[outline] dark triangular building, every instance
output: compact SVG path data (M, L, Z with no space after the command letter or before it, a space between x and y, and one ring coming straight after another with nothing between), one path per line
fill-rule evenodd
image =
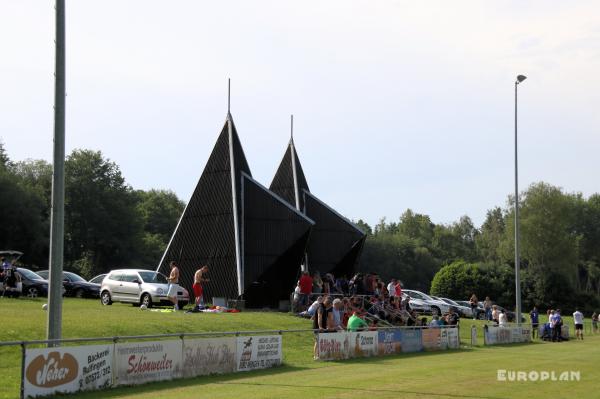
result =
M248 306L276 305L279 299L288 298L293 286L297 267L301 262L313 222L286 202L253 180L232 118L229 112L225 124L195 189L181 217L158 267L165 274L169 274L169 262L173 260L179 264L181 279L180 284L191 291L195 271L202 265L208 264L210 281L204 284L205 298L209 301L212 297L245 298ZM285 296L281 290L285 285Z
M347 275L349 279L356 270L366 236L357 226L321 201L309 191L308 185L293 142L292 138L271 184L270 189L300 210L311 219L315 221L307 251L305 267L306 265L311 272L318 271L323 275L327 273L332 273L336 276Z

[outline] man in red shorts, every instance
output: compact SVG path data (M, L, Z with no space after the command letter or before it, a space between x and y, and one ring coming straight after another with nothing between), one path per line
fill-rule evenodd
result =
M208 271L208 266L203 266L195 272L194 279L193 290L195 298L196 309L199 310L200 306L203 305L203 290L202 283L210 281L204 276Z

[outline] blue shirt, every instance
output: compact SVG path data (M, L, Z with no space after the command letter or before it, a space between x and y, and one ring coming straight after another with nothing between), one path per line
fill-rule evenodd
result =
M539 313L536 311L532 310L530 313L530 317L532 325L533 324L538 324L539 322Z

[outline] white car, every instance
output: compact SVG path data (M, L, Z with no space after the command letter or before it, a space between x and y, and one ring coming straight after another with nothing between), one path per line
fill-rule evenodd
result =
M419 291L411 290L403 290L403 294L404 293L411 297L410 305L412 309L412 304L413 300L419 300L428 305L432 314L436 314L440 315L449 312L450 305L443 301L434 299L426 294Z
M101 304L106 305L110 305L114 302L122 302L131 303L135 305L144 305L148 308L160 304L168 305L172 304L167 297L168 285L168 280L164 275L156 271L137 269L122 269L112 271L103 279L100 291ZM185 288L178 286L177 294L178 296L178 304L180 308L188 304L190 298L189 293Z
M460 304L455 301L448 298L439 297L434 297L435 299L439 299L447 303L453 307L454 307L458 314L463 317L471 318L472 316L472 309L469 307Z
M418 313L431 313L431 307L424 301L420 299L411 297L405 293L405 290L402 291L402 295L403 301L406 297L410 297L409 302L410 309L415 311Z

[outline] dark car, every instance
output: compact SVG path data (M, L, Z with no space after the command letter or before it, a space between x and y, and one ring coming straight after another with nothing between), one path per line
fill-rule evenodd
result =
M66 292L65 296L71 296L81 298L87 297L92 298L99 298L100 284L90 283L80 276L74 273L66 271L63 271L63 282ZM45 278L48 278L49 274L48 270L38 272L39 275Z
M26 297L35 298L41 296L48 296L48 281L36 273L28 269L24 268L16 268L16 270L19 275L21 279L22 286L21 295Z
M516 323L516 313L512 311L506 309L499 305L496 305L498 310L499 311L504 310L507 316L507 321L510 323ZM521 322L525 322L526 320L522 313L521 318Z

